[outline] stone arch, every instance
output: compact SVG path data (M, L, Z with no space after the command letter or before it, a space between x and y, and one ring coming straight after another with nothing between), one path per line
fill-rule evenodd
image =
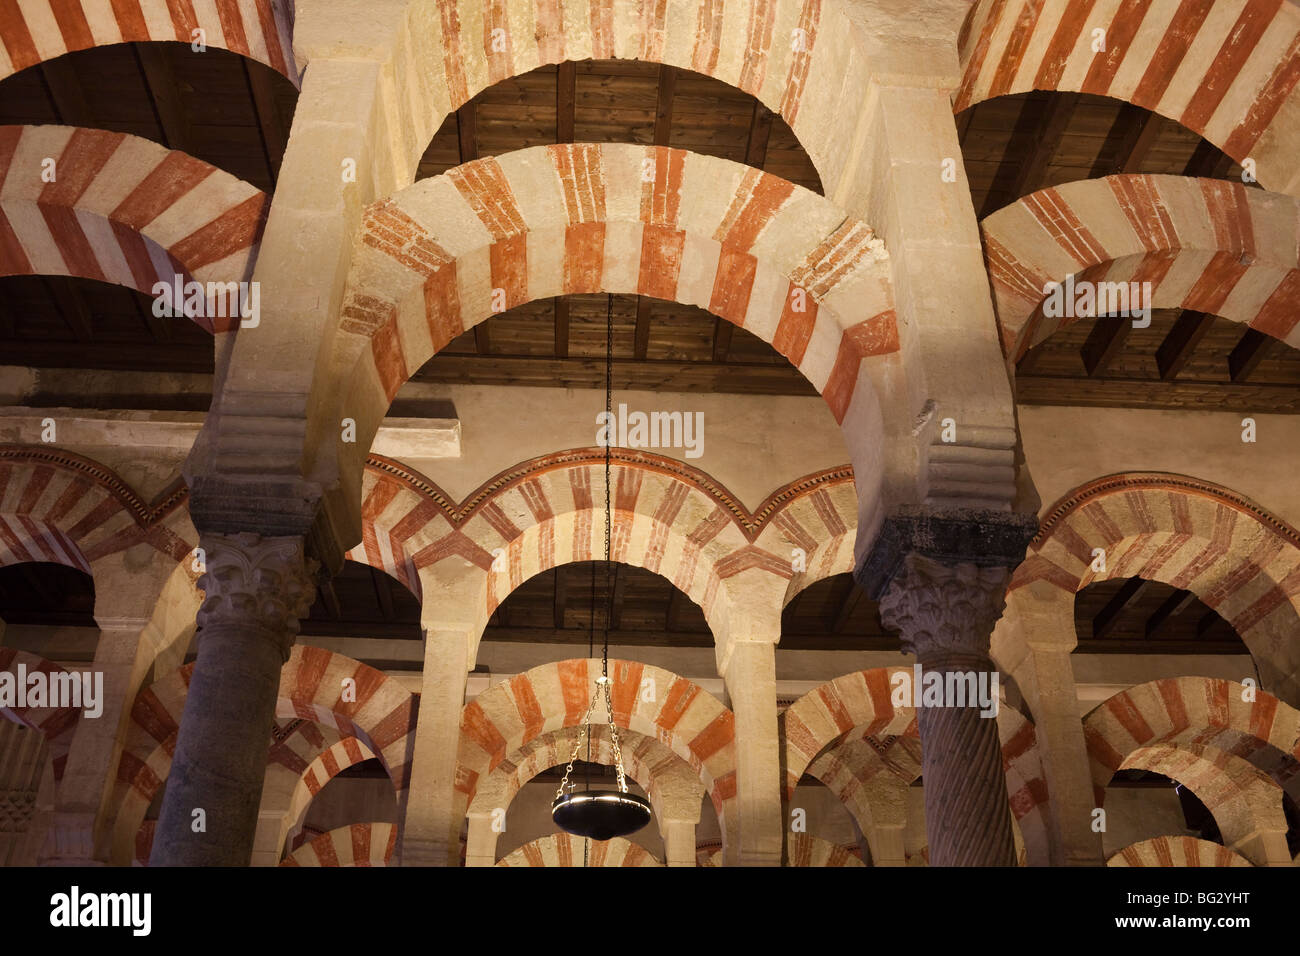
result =
M1141 4L1112 4L1097 10L1064 0L1013 1L979 0L969 14L958 39L963 77L953 105L957 113L988 98L1036 89L1080 92L1114 97L1159 113L1202 135L1239 162L1250 156L1257 160L1259 179L1273 189L1294 193L1300 182L1293 160L1297 132L1294 120L1300 105L1295 62L1300 50L1300 10L1292 3L1261 4L1240 0L1188 4L1177 0L1158 0ZM1105 29L1105 56L1093 51L1093 30Z
M848 465L807 476L776 490L752 513L726 487L701 470L675 460L637 450L612 448L612 559L658 573L702 607L716 635L725 631L728 580L749 570L771 575L788 599L796 588L852 567L852 537L857 527L855 485ZM481 624L507 595L534 574L562 564L595 559L603 493L604 449L575 449L525 461L493 477L458 503L431 481L398 463L371 455L365 476L362 501L363 543L348 556L381 568L422 594L419 577L440 562L455 557L482 574ZM808 569L796 576L789 557L791 546L805 549Z
M816 387L844 432L862 500L873 501L883 475L884 417L871 376L899 363L899 343L887 255L869 227L807 190L739 164L677 150L614 144L568 144L527 149L461 166L371 205L365 210L345 291L336 361L351 383L322 414L343 413L357 421L357 443L338 443L334 452L357 467L397 389L424 363L457 336L493 314L493 304L507 308L541 297L583 292L631 292L701 306L772 344Z
M708 75L754 96L786 121L815 164L828 192L850 172L851 157L844 148L843 118L867 97L868 65L850 28L843 0L782 0L721 5L701 0L672 0L646 7L626 7L609 0L567 5L557 0L537 4L520 0L495 0L483 7L465 0L435 4L434 0L411 0L405 22L421 25L402 36L406 82L397 95L414 107L402 140L403 159L411 170L445 117L490 85L545 65L574 60L624 58L669 65Z
M193 535L178 514L185 493L178 483L152 505L143 501L115 472L92 460L76 454L17 445L0 445L0 565L43 560L63 564L93 575L98 562L143 541L179 562L191 552L193 545L184 535Z
M387 866L395 848L398 828L393 823L354 823L326 832L300 847L278 865L292 867L380 867Z
M1300 200L1226 181L1159 175L1115 175L1040 190L987 217L981 225L1005 354L1014 361L1070 320L1043 315L1044 287L1072 275L1081 280L1152 283L1152 308L1186 308L1218 315L1268 334L1293 347L1300 347L1300 242Z
M1083 723L1095 798L1101 806L1106 785L1135 750L1163 745L1184 749L1190 746L1211 747L1240 758L1285 788L1300 773L1300 711L1257 689L1250 701L1243 685L1220 679L1188 677L1148 682L1112 696L1088 714Z
M585 840L560 832L531 841L505 857L495 866L508 867L569 867L582 865ZM623 838L615 838L608 841L590 841L588 864L594 867L656 867L664 865L641 846Z
M905 737L919 738L914 708L895 707L891 699L893 673L911 673L909 668L889 667L861 671L826 682L794 702L778 719L785 773L784 798L789 801L801 777L819 761L846 743L872 738ZM1010 805L1032 863L1046 863L1048 850L1047 811L1048 793L1033 725L1015 709L1001 704L997 719ZM834 778L847 769L849 777L834 786L848 796L865 781L856 772L859 768L851 763L835 762L832 754L817 770Z
M300 718L334 728L343 736L354 736L378 756L393 784L401 810L409 783L417 704L413 695L393 679L350 658L317 648L295 645L281 672L276 718ZM194 663L190 663L141 691L135 701L118 768L115 792L116 819L111 857L119 863L128 859L136 834L151 802L168 775ZM343 678L355 680L355 701L342 701Z
M74 733L82 712L76 707L55 707L15 706L0 708L0 715L16 723L36 731L44 736L55 781L61 780L65 769ZM26 674L39 672L49 676L70 673L63 668L42 657L13 648L0 646L0 671L12 674L15 682L18 678L20 664Z
M1268 852L1256 837L1263 832L1285 834L1287 827L1282 805L1282 791L1278 784L1246 760L1218 748L1186 742L1175 745L1161 744L1139 747L1125 757L1121 770L1136 769L1157 773L1187 787L1213 816L1226 845L1240 848L1251 862L1268 865ZM1289 853L1284 855L1286 863L1290 863Z
M373 751L356 737L348 736L337 741L314 757L302 773L294 787L285 815L286 840L291 841L300 829L310 807L311 802L327 783L344 770L375 757Z
M66 53L97 47L130 42L171 41L192 44L195 29L202 29L204 45L234 52L269 66L297 85L298 72L293 53L293 5L267 0L242 0L218 4L148 4L141 0L113 0L111 10L103 4L59 3L54 0L38 0L13 5L0 26L0 79Z
M1253 865L1238 854L1219 844L1189 836L1161 836L1132 844L1107 859L1107 866L1114 867L1248 867Z
M157 281L173 285L175 275L205 283L249 280L270 198L257 188L186 154L125 133L54 125L50 126L0 126L0 274L68 275L116 283L150 295ZM236 317L215 317L215 306L193 320L210 331L222 332L239 323ZM42 161L47 157L55 159L57 180L42 182Z
M1070 493L1045 513L1040 529L1011 583L1012 590L1041 579L1071 595L1096 581L1136 576L1189 590L1232 625L1252 653L1266 690L1289 703L1300 701L1300 645L1294 638L1300 631L1300 533L1256 504L1226 488L1186 476L1136 472L1100 478ZM1106 572L1091 571L1095 547L1106 551Z
M667 671L638 662L611 660L609 664L614 723L643 736L658 739L695 771L711 799L724 833L737 820L734 715L715 698L693 683ZM491 687L463 708L456 774L457 813L464 814L487 776L512 754L544 733L577 725L584 716L600 667L600 661L577 659L539 666ZM592 711L592 723L608 723L611 717L600 707ZM643 691L645 680L653 680L653 701L645 701Z

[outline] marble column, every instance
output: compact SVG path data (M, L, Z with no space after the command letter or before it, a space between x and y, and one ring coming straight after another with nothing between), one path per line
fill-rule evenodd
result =
M664 842L666 867L696 867L695 851L696 847L696 821L691 819L667 818L662 822L662 834Z
M204 534L200 540L206 554L206 570L197 583L206 595L198 614L199 636L198 657L187 697L151 857L151 865L248 866L252 852L281 671L313 595L315 562L305 558L303 537L264 537L252 533Z
M731 643L723 669L723 676L734 714L739 825L739 854L728 851L728 865L780 866L783 845L780 756L776 702L775 643L765 640L736 640Z
M494 866L496 862L496 849L499 832L494 828L492 811L471 811L468 815L468 824L466 848L466 867Z
M1015 866L1016 855L996 718L982 715L978 702L945 699L942 706L921 706L921 687L913 687L921 743L926 825L931 866ZM1002 609L1009 571L1002 567L977 567L973 562L943 563L916 553L908 554L879 602L883 624L901 634L904 651L915 654L924 674L931 671L942 676L959 672L986 676L996 672L989 655L989 637Z

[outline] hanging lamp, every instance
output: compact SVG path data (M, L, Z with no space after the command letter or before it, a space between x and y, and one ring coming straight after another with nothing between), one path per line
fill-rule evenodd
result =
M637 832L651 821L651 808L648 801L628 790L617 725L614 721L608 670L609 613L603 627L601 674L594 682L593 692L562 780L552 804L552 819L560 829L574 835L602 841ZM590 759L591 715L602 695L610 722L609 726L618 790L591 790L589 775L584 790L577 792L571 778L574 764L585 740ZM608 571L611 554L611 509L610 498L612 395L612 346L613 342L612 299L610 295L607 306L606 378L605 505L604 550L608 594ZM594 642L596 610L595 587L595 571L593 565L592 590L592 637Z

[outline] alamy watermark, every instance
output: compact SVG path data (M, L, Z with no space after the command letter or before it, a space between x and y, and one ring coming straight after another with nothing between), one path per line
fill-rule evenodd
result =
M1108 315L1133 317L1133 328L1144 329L1151 325L1152 282L1121 282L1078 280L1068 274L1063 283L1049 282L1043 289L1044 300L1042 306L1043 315L1049 318L1089 318Z
M891 675L891 702L895 708L946 707L980 707L980 717L997 717L999 705L999 675L997 671L945 671L925 670L918 662L910 673L902 669Z
M253 328L260 324L260 285L258 281L199 282L194 280L186 281L182 275L175 275L171 283L161 280L155 283L151 290L154 296L152 311L156 318L182 316L190 318L240 318L240 328Z
M18 662L15 671L0 671L0 709L29 708L67 708L82 709L87 718L98 718L103 712L103 671L79 673L58 670L48 673L38 670L29 671L24 663Z
M132 929L134 937L149 936L151 931L151 894L147 892L98 893L83 892L74 884L68 893L55 893L51 899L50 926L61 928L94 927L124 927Z
M597 430L596 443L598 447L655 448L683 448L687 458L700 458L703 454L703 412L657 411L650 412L636 411L629 412L626 404L620 403L617 412L599 412L596 417Z

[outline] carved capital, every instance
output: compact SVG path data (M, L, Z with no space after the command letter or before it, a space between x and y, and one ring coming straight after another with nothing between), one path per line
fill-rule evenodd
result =
M1005 605L1005 591L1011 572L1002 566L981 567L969 561L948 565L914 553L904 557L900 571L894 576L880 601L881 620L886 626L900 633L904 651L913 653L922 661L977 659L987 660L991 633Z
M259 631L280 643L282 657L286 660L303 616L310 610L315 588L314 577L319 562L305 557L303 537L265 537L251 533L223 534L211 533L202 535L201 546L204 552L204 571L197 582L205 596L196 619L201 629L234 627Z

